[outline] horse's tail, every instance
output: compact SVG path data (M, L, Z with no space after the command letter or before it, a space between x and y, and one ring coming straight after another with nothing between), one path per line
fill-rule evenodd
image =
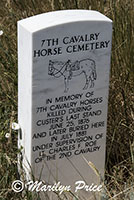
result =
M90 69L92 70L92 74L93 80L96 80L97 78L96 66L95 61L91 60L92 61L92 65Z
M97 75L96 70L95 68L92 72L93 78L95 81L97 79Z

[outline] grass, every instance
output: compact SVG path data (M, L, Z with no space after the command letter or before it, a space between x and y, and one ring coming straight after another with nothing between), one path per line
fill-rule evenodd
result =
M26 17L53 10L68 9L88 9L97 10L104 14L113 20L113 41L111 67L111 72L109 98L108 124L107 133L106 167L105 182L107 192L104 196L104 199L111 199L118 200L122 199L126 200L130 200L134 199L134 0L88 0L44 0L40 1L34 0L0 0L0 30L3 30L3 35L0 36L0 200L13 200L25 199L29 200L38 199L37 195L32 196L32 194L26 191L23 193L14 193L11 189L12 182L17 179L18 175L17 170L17 133L10 128L13 121L17 121L17 32L17 21ZM5 137L6 133L10 133L11 137L7 138Z

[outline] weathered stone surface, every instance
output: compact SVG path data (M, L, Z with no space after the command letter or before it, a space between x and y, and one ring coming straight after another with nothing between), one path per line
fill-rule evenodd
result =
M27 177L30 172L29 163L37 180L41 175L41 180L45 180L48 184L54 184L54 182L59 182L63 185L69 185L72 191L75 191L76 181L84 181L87 185L100 184L100 178L96 175L95 171L88 162L93 163L103 178L104 172L106 134L108 95L111 48L112 28L112 21L103 15L95 11L77 10L67 10L48 13L36 16L19 21L18 25L19 77L19 113L18 120L22 130L22 139L19 138L19 148L22 144L24 148L24 156L23 163L27 170ZM82 188L74 194L91 198L92 194Z

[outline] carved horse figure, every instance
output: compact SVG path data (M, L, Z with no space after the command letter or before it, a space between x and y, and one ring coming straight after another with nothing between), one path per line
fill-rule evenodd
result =
M91 59L84 59L82 60L73 62L73 63L69 60L66 62L58 61L54 61L50 60L49 62L48 71L48 75L49 75L53 76L57 78L62 77L64 78L65 87L65 91L63 92L67 92L69 89L69 81L76 76L83 74L85 75L85 84L83 88L84 90L88 88L90 84L90 88L93 88L94 86L94 79L95 81L97 77L95 61Z

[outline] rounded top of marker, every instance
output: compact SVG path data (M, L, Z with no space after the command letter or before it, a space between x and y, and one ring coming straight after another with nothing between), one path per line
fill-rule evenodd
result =
M42 29L63 24L76 22L89 21L108 22L112 23L112 20L107 17L99 12L98 11L88 10L60 10L62 11L57 11L49 12L37 15L18 21L18 24L22 26L30 32L33 33Z

